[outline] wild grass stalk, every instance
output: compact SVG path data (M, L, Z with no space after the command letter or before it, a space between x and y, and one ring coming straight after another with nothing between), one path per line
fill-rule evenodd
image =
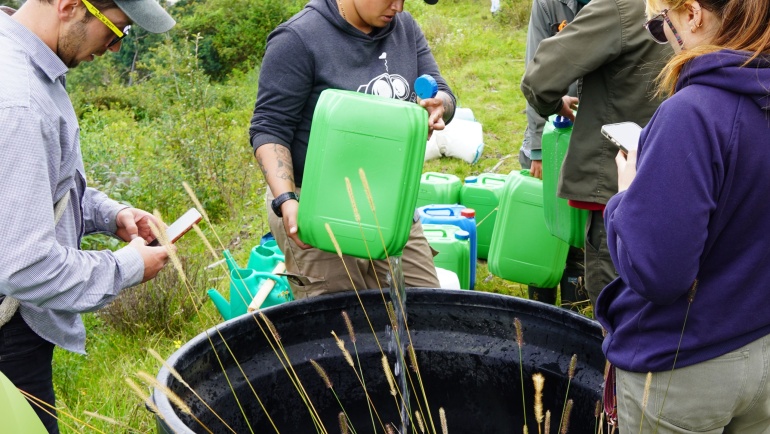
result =
M364 304L357 289L348 269L345 263L343 254L338 242L329 224L325 223L325 228L335 248L336 252L342 263L351 281L352 288L355 293L374 338L382 355L385 355L385 351L380 343ZM403 349L400 343L399 337L396 331L397 329L396 324L392 322L392 325L397 342L398 350L401 355L403 361ZM399 388L398 391L399 396L404 404L406 402ZM366 389L365 383L363 381L363 374L358 378L362 382L362 386ZM352 190L349 190L350 198L353 203L355 202L352 194ZM385 300L382 288L380 288L380 291L383 296L383 301ZM349 179L345 178L348 185L349 185ZM357 207L353 205L356 212L357 214ZM411 420L411 413L407 413L410 418ZM407 336L409 333L407 327Z
M549 434L550 434L551 417L551 413L548 409L545 414L544 427L544 433Z
M262 319L274 340L276 346L280 350L280 354L276 352L277 357L286 371L308 410L315 426L318 431L324 433L328 432L323 424L322 420L311 399L295 370L281 341L280 335L274 325L261 310L258 310L258 316ZM257 316L254 316L255 320L257 320Z
M348 423L349 419L344 412L340 412L338 415L338 419L340 427L341 433L342 434L349 434Z
M34 405L39 408L50 416L54 417L59 423L64 425L73 430L79 431L67 422L70 420L73 421L100 433L104 434L104 432L76 417L72 414L64 411L62 409L58 408L23 390L19 389L17 390ZM61 417L62 415L66 417L66 419ZM57 414L53 414L55 410Z
M564 401L563 409L560 423L560 427L563 427L565 423L568 423L569 416L567 412L567 407L570 401L568 399L571 382L574 377L576 368L577 360L577 355L573 353L568 369L568 381Z
M342 310L341 314L348 329L349 337L353 346L356 357L356 362L364 387L366 387L365 378L356 343L357 341L354 328L351 320L346 311ZM367 405L367 408L369 412L373 428L373 431L376 431L376 426L373 413L371 407Z
M385 431L385 425L379 415L377 411L373 401L370 396L368 390L364 385L363 381L355 367L352 358L349 353L345 348L344 341L338 337L334 331L330 332L333 336L338 347L341 351L345 360L352 369L356 376L359 382L362 386L364 393L380 424Z
M193 413L188 405L175 393L170 389L161 383L154 377L142 371L138 371L137 376L144 381L146 385L153 387L158 390L167 397L169 401L177 407L183 414L187 414L207 432L213 434L213 432Z
M334 389L333 384L331 380L324 369L314 360L310 358L310 362L321 378L328 389L330 390L337 401L342 411L340 414L339 419L342 428L344 421L344 428L345 426L344 432L348 431L348 421L350 420L344 407L339 397ZM352 427L352 423L351 421L350 426L354 434L356 433L356 430Z
M538 429L538 433L542 434L541 427L544 418L543 409L542 396L545 378L542 374L537 373L532 376L533 380L535 394L535 398L534 411Z
M391 325L398 349L398 354L401 360L405 360L403 353L403 345L398 331L398 327L392 303L387 301L379 279L378 273L375 271L374 274L383 302L386 307L388 315L391 320ZM346 186L353 211L355 220L358 224L362 240L363 240L372 269L376 270L372 256L364 233L360 215L353 191L352 185L349 178L345 177ZM377 218L373 198L363 169L359 169L359 173L366 196L375 219ZM403 375L405 375L416 398L418 397L417 390L411 375L405 370ZM387 247L384 242L378 220L377 225L380 235L387 260ZM400 301L400 294L395 289L391 292L395 292L402 308L402 312L405 312L403 305ZM404 313L404 320L406 333L409 334L406 316ZM419 399L415 399L419 410L422 410L422 405ZM389 260L388 261L389 268L391 276L395 276ZM401 394L401 398L406 406L406 401ZM414 370L415 374L419 376L419 370ZM331 236L331 230L327 228L330 233Z
M442 434L448 434L448 427L446 413L443 407L440 407L439 409L440 425L441 423Z
M602 407L601 400L597 400L595 406L595 423L594 430L595 434L597 434L599 429L600 429L600 422L601 424L600 418L602 414Z
M176 249L169 245L169 241L164 231L160 231L159 228L150 222L151 229L162 246L166 247L171 261L184 283L190 299L194 301L193 291L176 254ZM206 334L214 354L227 381L228 385L250 431L253 434L253 430L244 410L220 359L210 335L206 331ZM267 412L261 400L248 379L226 341L217 328L217 331L223 344L227 349L260 405L276 431L278 432L277 428ZM201 204L188 185L184 183L185 188L194 200L197 205ZM199 210L209 223L208 216L202 206ZM162 223L162 216L156 211L156 218ZM200 313L197 305L193 304L196 314Z
M567 401L562 419L561 426L560 434L567 434L569 431L569 425L570 417L573 406L573 400L571 399Z
M149 223L154 236L158 239L159 243L167 249L171 262L187 288L189 297L193 300L192 288L190 288L189 281L186 276L176 253L176 249L170 244L165 230L160 230L151 220ZM239 407L245 419L247 419L241 404L228 378L228 383ZM197 199L192 191L186 183L183 183L185 188L195 199L196 205L198 204ZM159 212L156 209L154 213L156 219L163 224L163 219ZM208 222L208 217L203 208L202 207L198 210L205 216ZM210 341L213 350L216 354L216 351L212 341ZM220 334L223 344L227 345L222 335ZM256 391L253 390L256 397ZM249 423L249 429L252 431ZM198 312L197 306L195 308ZM238 365L238 366L240 370L240 365ZM259 400L258 395L257 398Z
M425 428L423 420L419 411L420 410L415 410L415 419L417 422L418 429L419 429L421 434L425 434Z
M642 402L641 414L639 432L641 434L643 431L643 425L644 417L649 397L649 393L651 385L652 377L652 372L648 372L646 378L643 395Z
M83 414L93 418L121 428L129 432L136 431L126 424L115 419L98 413L88 411L84 411Z
M654 433L658 433L657 432L664 407L668 391L669 390L678 357L679 352L683 338L690 309L697 291L698 281L696 278L688 291L687 298L688 302L683 324L673 362L668 381L657 417Z
M388 257L387 248L378 218L374 201L364 169L359 167L359 175L368 201L372 212L386 258ZM418 365L415 371L427 412L429 421L434 432L436 431L421 374ZM407 319L404 300L402 300L399 291L391 291L396 293L396 297L402 312L404 312L404 325L409 344L413 346L412 338ZM411 376L405 368L404 372L412 386L413 390L415 388ZM388 260L391 276L395 276L394 271L389 260ZM399 345L401 360L406 360L403 356L403 347ZM417 400L418 406L422 409L418 398Z
M326 432L320 419L296 374L293 370L293 366L289 360L277 336L277 332L273 329L271 334L276 338L276 342L286 358L285 364L280 353L269 339L268 334L254 315L255 321L278 358L308 409L316 427L321 432ZM156 226L153 230L161 245L166 245L169 252L169 256L183 280L189 295L192 299L192 290L181 266L176 265L177 259L175 249L168 248L168 240L164 231L159 231ZM268 412L236 358L220 331L216 329L223 344L230 354L275 431L279 432ZM210 335L206 332L207 337L229 387L249 429L253 434L253 429L236 393L218 354ZM197 197L188 184L184 182L184 187L208 224L214 229L208 216ZM198 234L216 257L214 250L201 230L196 230ZM267 326L273 326L264 316ZM221 241L214 230L215 236L222 246ZM196 313L201 313L195 305ZM161 217L157 216L161 222Z
M227 428L234 434L236 434L235 432L225 421L181 376L178 371L168 364L165 359L161 357L159 353L152 348L148 348L148 353L162 364L174 377L178 381L190 391L212 414Z
M518 317L514 317L514 325L516 333L516 340L518 348L519 354L519 360L520 376L521 388L522 400L524 425L527 426L526 415L526 408L524 388L523 363L522 348L524 344L522 326L521 322Z

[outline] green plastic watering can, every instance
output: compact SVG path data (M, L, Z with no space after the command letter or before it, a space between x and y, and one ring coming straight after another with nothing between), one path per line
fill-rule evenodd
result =
M274 270L286 259L280 252L275 241L270 240L253 248L246 268L240 268L229 251L225 250L223 254L230 273L230 297L229 301L213 287L206 292L224 319L228 320L248 312L249 306L258 294L263 283L271 279L276 283L267 295L259 294L265 299L256 307L263 308L293 300L293 296L285 277L275 275Z

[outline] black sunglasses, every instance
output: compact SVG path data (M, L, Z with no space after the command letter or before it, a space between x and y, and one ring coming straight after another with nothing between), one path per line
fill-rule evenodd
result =
M123 35L122 36L118 36L116 35L110 42L107 46L109 48L115 45L120 42L127 36L128 36L131 30L131 25L127 25L122 31Z
M683 48L683 43L676 29L673 25L668 16L668 9L664 9L658 14L654 16L645 23L644 26L647 30L655 42L662 44L667 44L668 40L665 34L664 27L664 23L668 25L681 48Z

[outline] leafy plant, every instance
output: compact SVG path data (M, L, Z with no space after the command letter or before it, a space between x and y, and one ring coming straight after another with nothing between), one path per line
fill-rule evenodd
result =
M201 264L189 259L183 259L182 266L193 289L192 293L176 271L171 267L162 270L155 279L133 288L125 290L109 305L98 312L99 317L109 326L118 331L127 334L162 333L172 335L180 331L207 299L204 292L197 290L206 286L207 274Z

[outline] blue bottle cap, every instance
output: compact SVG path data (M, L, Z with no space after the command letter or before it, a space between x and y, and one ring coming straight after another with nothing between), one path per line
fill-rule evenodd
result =
M414 87L415 91L417 95L420 99L426 99L435 97L438 91L438 86L436 80L431 76L427 74L423 74L415 80Z
M459 240L469 240L470 236L469 232L468 232L464 230L457 230L454 234L455 238Z
M466 184L471 183L477 183L478 179L478 177L476 176L467 176L464 181Z
M574 124L567 118L559 115L554 118L553 124L555 128L568 128L572 126Z

